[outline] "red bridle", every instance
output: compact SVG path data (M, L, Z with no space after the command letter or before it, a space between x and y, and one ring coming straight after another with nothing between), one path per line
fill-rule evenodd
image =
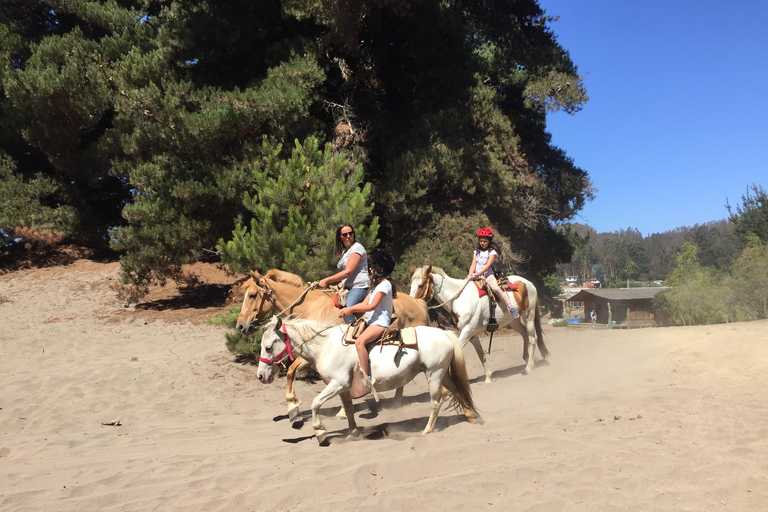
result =
M276 364L281 365L284 370L287 366L284 361L286 354L292 363L294 360L294 356L293 356L289 337L284 323L282 326L282 331L285 335L285 347L281 353L277 356L272 359L260 357L259 361L269 365L274 365Z

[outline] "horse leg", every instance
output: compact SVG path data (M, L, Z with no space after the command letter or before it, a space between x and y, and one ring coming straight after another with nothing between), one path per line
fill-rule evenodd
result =
M526 366L522 373L523 375L527 375L533 370L535 362L534 357L537 344L537 335L533 319L528 319L525 323L526 329L523 335L524 345L524 358L526 362Z
M395 395L393 399L392 406L395 408L399 408L402 406L403 396L403 392L404 388L403 387L399 387L396 391Z
M328 384L315 398L312 403L311 409L312 413L312 425L319 444L324 445L326 441L327 433L324 425L319 416L319 410L323 403L344 391L343 385L332 379ZM348 420L351 428L356 428L353 413Z
M295 380L295 373L300 369L306 368L310 363L301 358L296 358L286 372L286 400L288 409L289 421L293 423L300 419L300 414L299 405L301 401L295 394L295 390L294 386Z
M521 315L520 322L515 322L510 325L523 339L523 359L525 362L525 368L523 368L523 375L527 375L533 368L533 351L536 347L536 330L532 331L528 321L523 319L525 315Z
M476 335L469 339L475 349L477 354L481 361L486 378L484 383L492 383L492 373L488 367L487 363L486 354L481 344L480 340Z
M342 402L342 408L337 416L338 416L343 412L345 417L348 419L349 429L348 437L356 437L360 435L360 432L356 425L356 422L354 416L354 406L348 390L339 394Z
M442 381L447 372L447 368L442 371L436 371L432 372L424 371L428 381L431 406L431 413L425 428L421 433L423 435L433 432L437 417L444 401L443 398L443 389Z

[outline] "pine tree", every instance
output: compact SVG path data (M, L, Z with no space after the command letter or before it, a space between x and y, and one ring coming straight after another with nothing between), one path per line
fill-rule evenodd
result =
M357 240L369 249L378 245L377 233L379 228L377 217L369 218L374 205L369 203L371 188L369 184L361 186L363 179L362 165L353 165L342 155L335 155L329 143L321 150L316 137L310 137L302 144L297 140L289 158L281 160L282 145L271 146L265 138L263 145L264 158L253 167L251 177L253 194L246 194L245 205L252 216L249 223L241 223L234 229L232 241L220 240L217 246L223 260L233 271L246 272L255 269L264 272L272 267L287 270L310 280L317 280L328 275L335 265L337 257L333 255L336 227L344 221L354 226Z

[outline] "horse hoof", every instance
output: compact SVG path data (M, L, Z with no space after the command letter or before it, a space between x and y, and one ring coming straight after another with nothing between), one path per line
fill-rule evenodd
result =
M347 439L357 439L361 434L359 430L360 429L354 428L356 429L351 430L347 436Z
M336 415L336 418L343 419L347 419L347 416L344 408L342 407Z
M298 406L291 408L290 410L288 414L289 414L289 419L290 423L294 423L301 419L301 415Z
M327 433L324 429L320 429L316 431L316 438L320 446L326 446L328 445L327 438Z

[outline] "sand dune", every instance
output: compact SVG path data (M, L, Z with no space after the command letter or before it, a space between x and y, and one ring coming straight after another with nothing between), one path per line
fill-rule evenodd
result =
M405 406L391 409L386 398L377 412L370 412L367 400L356 405L363 438L350 440L345 437L346 421L334 419L338 400L324 408L331 446L319 448L308 422L300 429L292 429L285 415L283 377L268 387L255 380L255 367L241 365L225 350L222 328L186 321L163 321L141 311L125 311L115 300L110 285L117 276L116 264L91 263L15 272L0 277L0 508L4 511L55 510L324 510L511 510L534 511L591 510L768 510L768 321L703 327L610 331L597 328L547 328L545 332L552 358L523 377L521 339L505 330L496 335L489 360L495 381L483 385L481 367L473 351L467 351L468 370L485 425L470 425L457 412L443 409L434 434L419 436L430 412L424 377L407 386ZM304 413L322 383L298 382Z

